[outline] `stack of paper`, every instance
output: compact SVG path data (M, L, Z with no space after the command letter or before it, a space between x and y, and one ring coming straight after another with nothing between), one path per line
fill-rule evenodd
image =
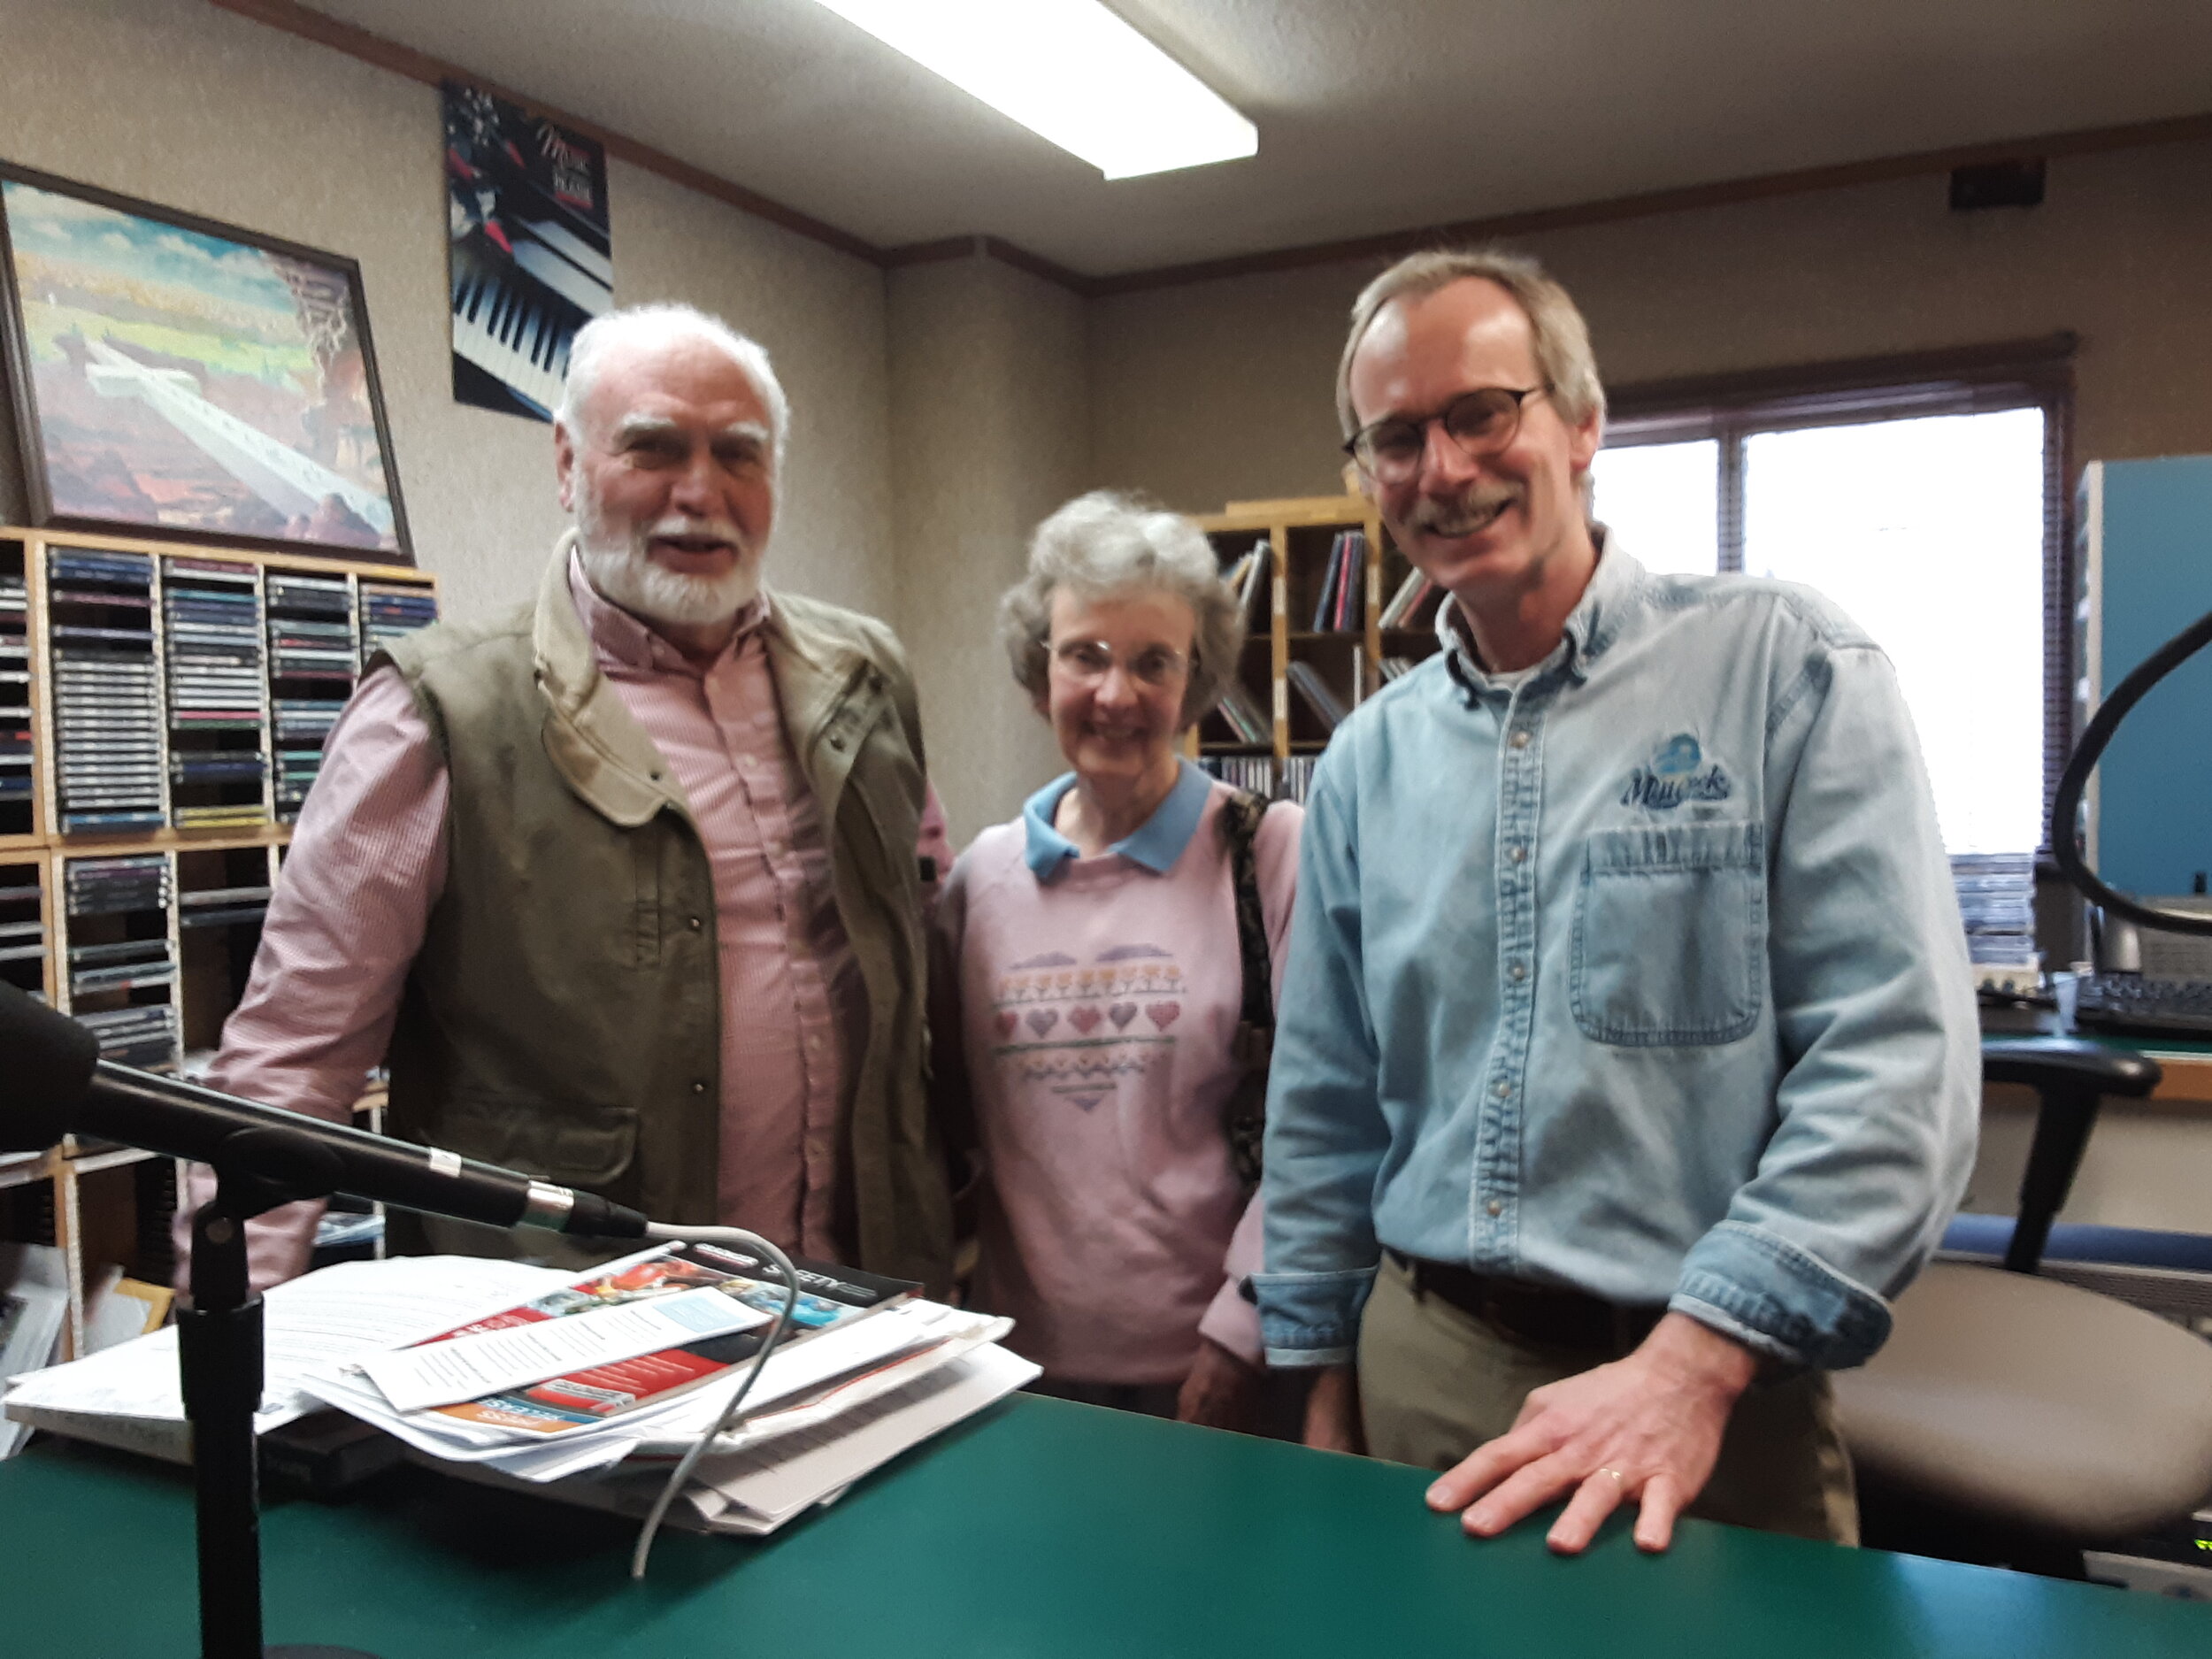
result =
M257 1425L265 1430L327 1404L392 1434L421 1460L475 1479L518 1484L576 1502L641 1515L678 1457L710 1428L751 1369L770 1319L757 1281L703 1266L714 1247L659 1247L580 1276L512 1263L437 1256L342 1264L274 1288L267 1297L267 1388ZM828 1501L869 1470L1033 1379L1038 1368L994 1346L1011 1323L914 1298L910 1287L801 1263L805 1294L791 1334L767 1359L737 1421L701 1463L671 1523L718 1531L769 1532L810 1504ZM15 1420L181 1460L188 1445L177 1385L174 1331L19 1379L3 1404Z
M565 1284L566 1272L511 1262L426 1256L339 1265L273 1287L265 1298L265 1390L256 1426L265 1432L317 1409L320 1402L299 1386L307 1371L430 1335L490 1306ZM189 1460L189 1439L180 1388L175 1331L172 1326L73 1362L16 1378L0 1406L13 1422L180 1462Z

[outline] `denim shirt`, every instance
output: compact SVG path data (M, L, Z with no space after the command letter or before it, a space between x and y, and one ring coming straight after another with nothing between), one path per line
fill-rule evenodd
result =
M1864 1362L1888 1334L1888 1302L1931 1255L1970 1172L1978 1114L1978 1031L1965 941L1923 764L1891 664L1863 632L1809 589L1744 576L1655 577L1609 545L1555 650L1532 676L1505 687L1455 643L1367 701L1340 730L1315 772L1305 825L1293 940L1275 1039L1264 1158L1267 1272L1253 1277L1272 1364L1347 1363L1381 1248L1680 1311L1782 1362L1837 1368Z

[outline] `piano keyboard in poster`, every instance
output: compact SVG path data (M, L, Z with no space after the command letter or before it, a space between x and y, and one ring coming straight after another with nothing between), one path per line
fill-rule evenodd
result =
M457 402L548 421L560 401L571 340L585 321L612 308L612 276L606 204L604 153L600 145L479 89L449 82L444 87L449 220L454 392Z

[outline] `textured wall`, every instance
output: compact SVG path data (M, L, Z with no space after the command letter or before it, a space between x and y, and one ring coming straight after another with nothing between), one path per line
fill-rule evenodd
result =
M2212 451L2212 323L2204 288L2212 257L2212 143L2191 143L2063 158L2049 165L2047 201L2036 210L1952 214L1941 176L1762 201L1518 238L1567 284L1589 318L1602 373L1611 384L1960 345L2074 329L2079 334L2077 455L2108 458ZM1378 260L1207 282L1100 300L1089 316L1096 463L1106 480L1145 487L1187 511L1217 508L1224 500L1332 492L1339 484L1331 387L1349 303Z
M527 596L562 518L553 495L549 427L456 404L450 396L440 119L436 90L192 0L7 0L0 23L0 158L356 258L360 264L398 469L419 564L440 574L452 614L470 616ZM610 171L618 301L678 297L724 313L769 346L799 414L772 572L786 585L881 611L892 600L883 279L875 268L618 162ZM24 504L11 445L0 461L0 516L19 522Z
M1064 290L990 259L975 258L895 269L890 276L892 448L900 526L897 623L914 657L930 750L930 766L960 846L986 825L1010 818L1028 792L1064 768L1048 733L1013 683L993 633L996 598L1025 569L1027 535L1039 519L1088 485L1088 410L1081 302Z

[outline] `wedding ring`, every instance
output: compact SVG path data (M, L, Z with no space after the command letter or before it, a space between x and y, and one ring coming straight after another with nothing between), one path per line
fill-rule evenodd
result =
M1596 1472L1610 1477L1617 1484L1624 1486L1626 1479L1619 1471L1608 1467L1599 1469Z

